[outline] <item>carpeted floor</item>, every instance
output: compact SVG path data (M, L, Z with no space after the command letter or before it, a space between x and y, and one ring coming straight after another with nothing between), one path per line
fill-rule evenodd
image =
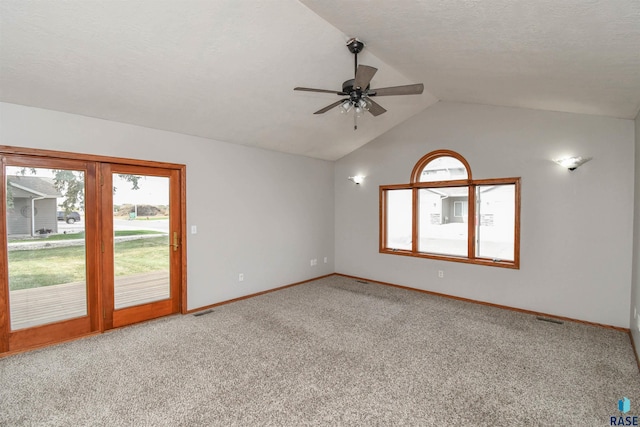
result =
M569 322L560 325L536 320L535 316L427 295L377 284L364 284L344 277L334 276L219 307L204 316L173 316L65 344L0 359L0 426L122 426L383 425L553 426L560 425L591 426L609 425L611 416L619 416L617 400L628 396L632 409L626 416L640 415L640 377L627 333Z

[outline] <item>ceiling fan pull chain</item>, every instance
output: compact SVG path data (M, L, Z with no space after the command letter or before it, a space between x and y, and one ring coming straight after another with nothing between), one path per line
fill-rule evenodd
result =
M357 115L354 111L354 131L358 130L357 129L357 121L358 113Z

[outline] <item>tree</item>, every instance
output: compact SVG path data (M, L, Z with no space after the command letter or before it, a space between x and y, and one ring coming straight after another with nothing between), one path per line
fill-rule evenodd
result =
M64 201L60 206L68 213L79 208L84 208L84 182L81 175L71 170L54 170L54 186L64 197Z
M67 170L53 169L54 179L54 188L63 195L64 200L60 207L64 209L66 213L80 209L84 210L84 184L83 173L71 170ZM119 174L119 177L132 184L132 190L138 190L141 176L125 174ZM13 196L10 185L7 189L7 207L13 207ZM18 173L24 176L28 172L34 175L38 174L36 168L30 168L24 167ZM117 189L114 185L113 192L115 193Z
M54 170L55 175L54 182L55 187L65 198L63 202L60 206L67 212L73 211L79 208L84 208L84 182L82 179L82 175L70 170ZM142 177L140 176L125 174L118 174L119 177L132 184L132 190L139 190L139 182ZM114 185L113 191L114 193L118 190Z

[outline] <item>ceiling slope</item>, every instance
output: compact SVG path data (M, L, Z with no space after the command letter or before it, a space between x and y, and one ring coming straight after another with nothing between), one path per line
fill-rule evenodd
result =
M346 34L356 34L369 42L368 50L413 80L425 82L425 88L441 100L498 105L609 116L628 119L636 117L640 108L640 0L494 0L488 1L454 0L371 0L364 3L339 0L300 0L304 4Z
M296 0L258 1L248 0L184 1L178 0L86 1L82 0L27 2L20 0L3 0L0 5L0 101L61 111L329 160L339 159L437 101L435 96L385 97L383 105L389 112L379 117L364 116L354 132L352 115L341 116L337 108L323 115L312 115L316 111L338 99L337 95L293 92L295 85L340 90L342 82L353 77L353 57L344 45L348 36ZM371 86L381 87L414 83L366 49L359 57L361 63L379 68Z

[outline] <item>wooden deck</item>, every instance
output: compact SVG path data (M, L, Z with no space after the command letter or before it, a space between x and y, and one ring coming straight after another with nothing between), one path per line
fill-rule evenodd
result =
M10 305L11 329L15 330L83 316L87 315L86 290L86 285L83 281L52 286L10 291ZM154 272L144 274L115 277L115 309L133 306L170 298L169 272Z

